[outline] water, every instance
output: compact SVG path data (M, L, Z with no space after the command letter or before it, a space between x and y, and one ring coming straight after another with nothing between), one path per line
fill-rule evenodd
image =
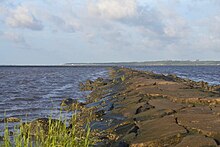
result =
M0 119L6 117L18 117L24 120L31 120L42 117L47 117L51 115L54 117L58 117L60 112L59 110L61 101L65 98L75 98L83 101L88 93L79 91L79 82L82 82L88 79L95 79L98 77L108 77L107 69L103 67L0 67ZM134 66L130 68L147 71L152 71L157 73L170 74L175 74L179 76L184 78L188 78L197 81L203 80L211 84L220 84L220 66L156 66L134 67ZM4 124L0 123L0 132L4 129Z
M211 85L219 85L220 83L220 66L140 66L138 67L131 67L131 68L139 70L148 71L152 71L156 73L169 74L175 74L180 77L185 78L187 78L196 81L203 81L207 82Z
M102 67L0 67L0 119L6 117L18 117L24 120L31 120L42 117L47 117L51 115L54 117L59 117L60 113L60 105L61 101L65 98L74 98L82 100L84 99L88 93L82 92L79 91L79 83L87 80L88 79L95 79L98 77L106 77L108 72L106 68ZM4 126L0 122L0 132Z

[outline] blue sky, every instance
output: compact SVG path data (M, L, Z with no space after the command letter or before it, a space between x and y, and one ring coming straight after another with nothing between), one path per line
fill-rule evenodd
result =
M69 62L106 62L129 61L173 60L220 60L220 0L61 0L36 0L0 0L0 64L61 64Z

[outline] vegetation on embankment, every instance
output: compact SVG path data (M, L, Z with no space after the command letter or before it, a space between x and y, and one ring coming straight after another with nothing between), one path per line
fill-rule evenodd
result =
M73 118L69 120L65 119L62 118L62 115L59 119L45 118L40 118L35 120L31 122L26 122L24 123L20 122L19 126L16 126L13 131L9 130L8 126L8 122L5 122L5 126L4 135L2 139L4 141L0 145L4 147L9 147L13 146L18 147L32 147L30 146L37 147L51 147L64 146L79 147L77 146L87 147L92 145L96 143L96 138L91 130L90 126L90 122L89 118L87 118L83 119L83 124L80 120L78 123L79 116L76 114L77 115L73 115Z

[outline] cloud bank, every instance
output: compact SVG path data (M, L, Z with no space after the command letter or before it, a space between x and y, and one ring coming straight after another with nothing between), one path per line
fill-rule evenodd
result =
M35 1L21 0L16 2L11 0L7 1L2 0L0 7L0 23L1 31L5 39L3 46L9 46L6 42L23 43L27 44L32 48L40 55L46 52L54 53L54 58L52 57L43 62L52 62L97 62L120 61L135 61L158 60L166 60L170 59L179 60L197 59L206 60L219 60L220 50L220 33L219 29L220 25L220 4L214 0L207 1L163 0L152 1L130 0L85 0L81 1L77 0L72 1L66 0L61 1L55 0L44 0ZM59 58L59 61L55 60Z

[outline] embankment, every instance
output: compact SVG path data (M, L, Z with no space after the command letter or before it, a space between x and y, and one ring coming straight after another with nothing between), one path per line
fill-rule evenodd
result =
M88 97L88 106L97 108L95 112L100 121L94 121L92 127L95 129L105 130L103 134L99 136L104 142L99 145L128 146L138 147L145 146L175 146L180 147L193 146L217 146L220 142L220 101L219 86L210 86L204 82L195 82L190 80L178 78L176 75L168 75L168 76L124 68L112 68L110 71L110 79L98 79L95 81L88 81L84 84L80 84L81 90L92 90L91 94Z

